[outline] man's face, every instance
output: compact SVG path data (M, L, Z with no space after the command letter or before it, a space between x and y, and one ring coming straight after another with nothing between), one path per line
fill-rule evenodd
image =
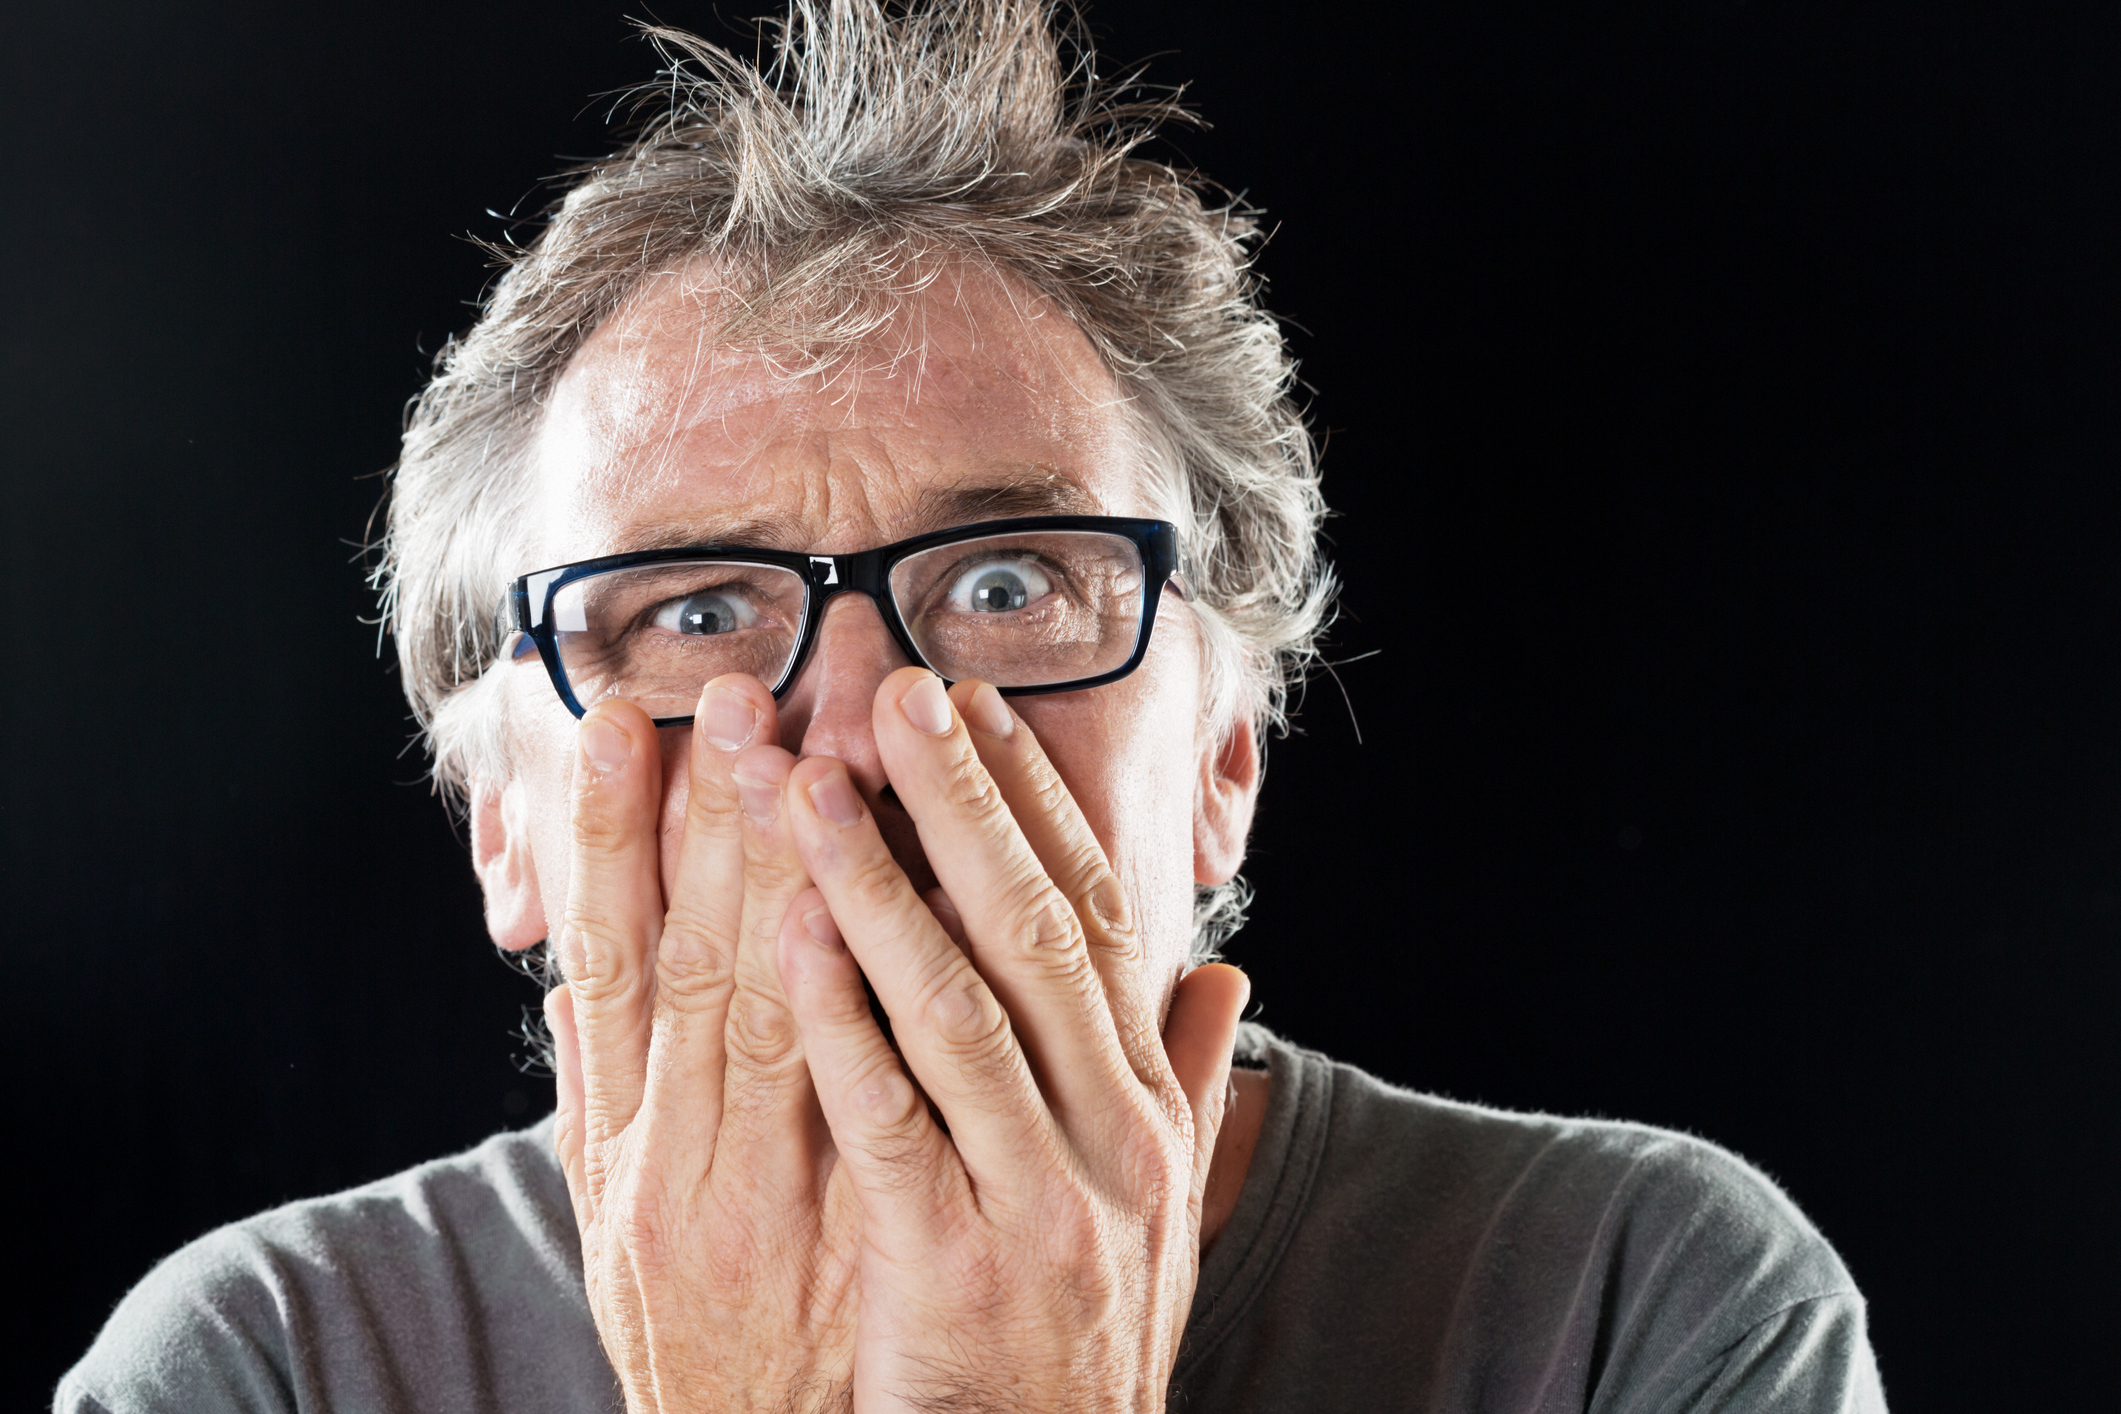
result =
M818 553L847 553L980 519L1053 512L1160 517L1113 382L1078 329L1049 304L989 276L955 268L905 309L849 373L789 377L762 355L713 345L718 296L679 276L643 291L589 340L562 378L533 447L535 484L518 572L642 548L727 542ZM1128 891L1153 977L1173 976L1191 938L1192 884L1223 882L1238 867L1257 781L1250 729L1219 742L1202 716L1201 636L1192 609L1167 593L1142 667L1124 680L1091 690L1013 699L1066 782ZM538 941L565 907L576 726L533 656L504 667L514 777L501 789L477 782L474 845L496 942L516 948ZM910 820L887 790L871 728L872 697L884 676L908 662L867 598L847 593L831 599L809 658L780 706L781 744L800 756L825 755L844 761L917 888L934 883ZM682 839L691 734L681 729L662 733L667 785L661 826L665 879L671 878Z

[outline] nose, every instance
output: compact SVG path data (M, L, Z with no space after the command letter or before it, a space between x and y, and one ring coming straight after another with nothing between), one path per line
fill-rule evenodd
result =
M841 593L827 603L807 660L780 705L781 744L799 756L829 756L842 761L873 806L888 784L877 749L872 724L873 696L884 678L910 661L889 632L874 602L863 593Z

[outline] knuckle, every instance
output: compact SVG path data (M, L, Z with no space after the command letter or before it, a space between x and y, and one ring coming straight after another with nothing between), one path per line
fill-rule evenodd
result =
M1042 757L1027 769L1024 785L1030 802L1039 812L1049 817L1059 817L1073 805L1072 794L1050 762Z
M1115 928L1097 926L1086 929L1086 945L1095 951L1107 970L1108 976L1124 979L1139 977L1138 965L1145 955L1143 941L1138 932L1131 927Z
M1042 876L1025 879L1009 890L1008 912L1019 920L1015 941L1017 951L1026 960L1042 968L1056 980L1086 981L1091 970L1084 929L1074 910Z
M694 896L694 891L682 891L669 903L665 916L665 935L678 934L704 939L726 935L732 922L728 909L719 902Z
M739 833L739 805L734 793L724 782L702 777L696 771L690 784L686 812L688 829L726 838L735 838Z
M611 799L599 788L592 786L583 789L577 794L573 815L573 837L578 850L589 857L602 858L621 853L631 846L643 829L636 810L630 804Z
M1140 1211L1155 1211L1175 1195L1182 1201L1191 1179L1192 1155L1190 1140L1182 1146L1161 1122L1127 1124L1112 1142L1111 1161L1121 1188Z
M968 746L952 755L944 770L939 789L944 803L959 813L989 814L999 804L999 796L991 777L975 752Z
M1086 844L1079 851L1079 860L1071 861L1072 877L1085 880L1073 901L1078 918L1085 921L1087 934L1095 945L1124 956L1132 956L1140 944L1124 889L1095 844Z
M923 1009L933 1035L949 1049L963 1055L989 1054L1005 1050L1010 1036L1008 1017L991 990L975 976L952 976L930 996Z
M725 1030L725 1044L730 1060L760 1070L780 1070L799 1054L800 1035L792 1016L784 1006L752 989L742 988L731 999Z
M842 880L843 886L857 898L871 905L885 905L894 899L905 886L904 874L886 848L880 845L876 849L863 852L850 861Z
M737 957L737 974L753 986L765 985L768 975L777 978L779 937L785 922L786 908L757 907L748 900Z
M781 986L774 954L775 940L771 934L760 938L763 947L745 949L739 954L734 967L734 988L731 1001L733 1015L735 1003L741 1000L754 1016L745 1024L762 1026L778 1034L783 1027L792 1035L799 1035L799 1029ZM771 1058L747 1051L747 1058L756 1058L766 1064Z
M599 916L570 909L565 926L570 945L562 949L562 956L572 961L567 980L578 1002L595 1004L630 990L635 982L634 952L622 934Z
M713 996L727 986L733 975L733 960L729 951L712 941L718 935L691 917L675 914L667 922L658 952L657 967L658 991L678 1000Z
M745 863L745 888L748 898L784 900L809 882L801 860L792 852L766 851L748 854Z
M854 1083L850 1094L861 1121L857 1145L885 1183L900 1187L927 1181L927 1106L917 1089L892 1060L885 1059Z
M1064 955L1078 951L1077 945L1083 941L1083 931L1073 909L1041 879L1022 889L1026 895L1020 944L1027 952L1059 961Z

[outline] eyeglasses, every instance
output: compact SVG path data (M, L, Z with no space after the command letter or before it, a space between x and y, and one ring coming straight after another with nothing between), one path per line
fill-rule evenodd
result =
M1042 516L970 524L851 554L823 555L719 545L626 553L530 573L515 580L502 614L521 634L510 656L523 658L534 644L563 703L579 718L590 704L616 695L637 703L661 726L687 725L706 682L728 673L750 673L781 697L793 683L811 649L828 600L843 592L867 594L906 656L948 680L982 678L1009 696L1076 690L1115 681L1136 669L1145 655L1163 589L1180 568L1177 529L1168 522L1097 516Z

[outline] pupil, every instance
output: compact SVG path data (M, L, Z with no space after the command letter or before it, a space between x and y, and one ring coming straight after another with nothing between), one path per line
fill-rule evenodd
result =
M1028 593L1020 578L1010 573L998 571L981 577L975 584L972 595L974 605L977 610L987 612L1003 612L1022 608L1028 600Z
M679 614L683 632L708 635L728 632L734 626L726 605L711 597L690 601Z

